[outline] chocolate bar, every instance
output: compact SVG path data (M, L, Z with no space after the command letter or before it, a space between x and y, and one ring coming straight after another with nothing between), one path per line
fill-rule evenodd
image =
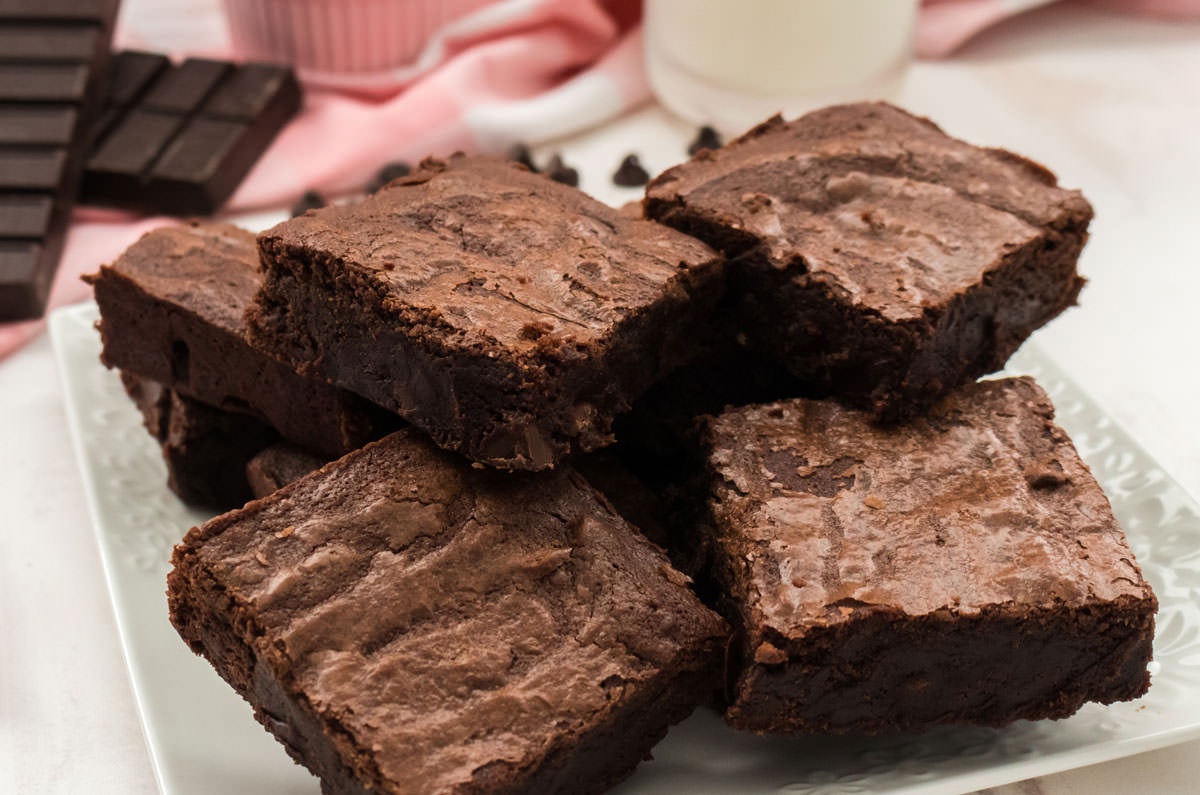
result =
M82 191L84 202L122 207L143 212L182 215L211 215L219 209L284 125L300 110L301 90L292 71L286 67L259 63L237 65L224 61L194 58L174 66L162 55L126 50L116 55L105 108L92 130L93 148L87 162Z
M105 78L112 27L119 0L0 0L0 321L31 319L42 314L57 265L82 169L84 139L100 103L99 97Z

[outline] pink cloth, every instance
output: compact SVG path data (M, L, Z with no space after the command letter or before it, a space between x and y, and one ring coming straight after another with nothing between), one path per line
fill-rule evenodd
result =
M921 58L942 58L951 54L981 31L1016 14L1049 4L1057 0L924 0L917 24L915 47L917 56ZM1089 0L1095 4L1132 13L1168 18L1187 19L1200 18L1200 0Z
M302 114L282 132L229 201L227 212L288 206L307 188L334 195L359 191L383 163L396 160L415 161L429 153L448 153L455 150L498 152L517 140L535 143L568 134L619 115L650 97L642 67L639 0L502 0L444 28L390 96L382 99L310 88ZM111 260L148 229L174 221L166 218L143 219L85 208L76 212L50 299L51 308L84 299L90 291L78 277ZM916 49L921 57L945 57L983 29L1003 19L1053 0L925 0L918 22ZM1134 12L1175 17L1200 17L1200 0L1092 0ZM42 321L0 325L0 359L41 331ZM152 34L125 26L117 31L118 47L162 48ZM195 7L190 10L220 21L215 0L175 0ZM216 38L197 33L204 55L229 55ZM365 89L378 98L377 75Z

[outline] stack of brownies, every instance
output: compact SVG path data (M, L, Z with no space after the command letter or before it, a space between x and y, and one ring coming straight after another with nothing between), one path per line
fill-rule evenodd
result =
M256 718L332 793L602 791L627 776L669 728L699 705L718 702L731 726L761 733L874 732L1069 716L1086 701L1109 703L1145 693L1156 604L1101 490L1060 427L1046 394L1029 378L975 381L1000 367L1028 335L1074 302L1083 282L1075 270L1092 208L1039 165L1004 151L974 147L946 136L934 124L882 103L829 107L789 123L773 118L718 151L706 150L651 181L639 219L512 163L479 157L432 160L359 203L316 209L255 236L229 226L203 225L153 231L93 277L107 365L118 368L165 453L174 489L186 499L233 510L191 530L176 548L167 587L172 621L185 641L253 706Z

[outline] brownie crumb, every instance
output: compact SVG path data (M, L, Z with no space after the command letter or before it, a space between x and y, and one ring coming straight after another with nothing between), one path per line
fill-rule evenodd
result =
M646 184L649 180L649 174L640 163L637 155L631 153L624 158L612 179L615 185L627 187L636 187Z
M507 159L524 165L527 169L534 173L540 173L533 160L531 152L527 144L519 142L510 147L505 155Z
M546 175L551 179L557 182L568 185L572 187L577 187L579 182L578 171L574 168L567 166L563 161L560 155L556 153L551 159L545 171Z
M706 125L699 128L697 136L689 145L687 149L687 153L692 156L696 155L702 149L714 150L722 147L722 140L720 135L711 125Z
M382 167L373 179L368 184L366 188L366 193L371 194L376 192L384 186L396 179L407 176L411 173L411 167L408 163L401 161L397 161L389 163Z
M304 214L310 210L314 210L324 207L327 203L323 196L319 192L312 190L305 192L297 202L292 207L290 211L291 217L296 217Z

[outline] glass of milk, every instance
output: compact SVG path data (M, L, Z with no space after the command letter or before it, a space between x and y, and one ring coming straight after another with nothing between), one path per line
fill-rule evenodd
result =
M895 93L911 55L914 23L920 0L646 0L644 20L647 74L652 88L662 103L678 115L698 124L711 124L727 134L737 133L779 111L789 118L815 108L839 102L888 98Z

